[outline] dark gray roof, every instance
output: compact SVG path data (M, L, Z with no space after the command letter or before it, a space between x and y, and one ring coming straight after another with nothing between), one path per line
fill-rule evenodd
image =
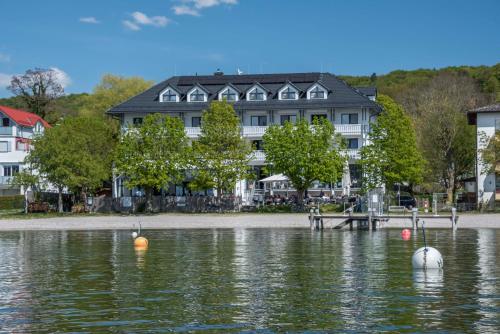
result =
M369 99L359 91L350 86L340 79L329 73L286 73L284 74L231 75L189 76L174 76L154 86L140 94L110 109L107 113L148 112L170 112L197 111L206 109L211 101L217 99L217 93L224 87L229 84L241 92L245 92L257 82L269 92L268 99L264 101L248 101L243 98L233 104L236 110L274 109L305 108L367 107L381 110L380 106ZM316 81L329 90L328 99L307 100L304 93ZM298 100L278 100L277 93L286 83L291 83L302 92ZM209 94L207 103L199 102L187 102L186 93L195 85L199 85ZM181 94L180 102L159 102L159 93L167 87L171 86Z
M493 112L500 112L500 103L498 103L494 104L485 106L470 110L469 113L474 113Z
M366 96L375 96L377 95L377 91L376 87L370 86L366 86L368 87L355 87L360 93Z

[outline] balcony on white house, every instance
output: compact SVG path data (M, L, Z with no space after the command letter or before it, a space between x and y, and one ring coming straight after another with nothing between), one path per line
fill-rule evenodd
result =
M362 134L362 124L335 124L335 129L336 133L343 135L351 135L353 136ZM262 137L269 126L242 126L242 133L243 137ZM201 127L186 127L185 129L186 133L189 138L196 138L200 135L201 131Z
M0 135L5 136L14 136L14 128L13 126L9 126L7 127L0 127Z

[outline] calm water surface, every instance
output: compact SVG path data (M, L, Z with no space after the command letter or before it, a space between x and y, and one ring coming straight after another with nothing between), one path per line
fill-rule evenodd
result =
M145 252L135 252L129 231L51 232L0 232L0 332L13 333L75 332L84 333L112 332L117 333L206 332L212 333L351 332L500 332L500 230L459 230L454 237L450 230L428 230L428 241L444 255L445 269L441 272L413 272L411 265L411 254L423 244L421 236L402 242L399 230L384 230L372 232L311 232L306 229L244 229L145 231L144 235L150 239L150 248Z

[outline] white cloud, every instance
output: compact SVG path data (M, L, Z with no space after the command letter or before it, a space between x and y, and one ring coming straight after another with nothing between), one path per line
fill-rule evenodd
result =
M128 20L125 20L122 22L124 26L128 29L133 31L137 31L141 29L138 25Z
M82 17L78 20L83 23L94 24L98 24L101 22L99 21L94 17Z
M5 88L10 85L11 80L13 75L2 73L0 73L0 89L3 88Z
M54 72L57 80L62 87L65 88L71 84L72 82L71 78L70 77L67 73L60 69L56 67L51 67L50 69Z
M0 62L10 62L11 58L10 55L4 54L5 53L0 53Z
M133 20L124 20L123 23L125 27L131 30L136 31L141 30L141 25L148 26L146 25L157 27L164 27L170 23L171 23L171 20L164 16L148 16L142 12L136 11L131 14Z
M179 5L177 6L173 6L172 8L174 11L175 15L183 15L200 16L200 14L198 10L194 8L184 5Z
M200 16L200 10L225 4L226 5L236 5L238 2L238 0L179 0L183 5L177 5L172 7L176 15L185 15Z

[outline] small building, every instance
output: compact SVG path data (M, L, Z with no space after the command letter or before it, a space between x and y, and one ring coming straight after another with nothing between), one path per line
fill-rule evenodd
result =
M24 168L24 160L30 149L30 143L34 136L42 134L46 128L51 126L38 115L28 112L0 105L0 196L21 194L21 189L17 188L12 188L11 182L14 175Z
M494 137L495 133L500 130L500 103L490 105L474 109L468 112L468 120L470 125L476 125L476 180L476 195L478 207L486 207L493 208L496 201L500 200L500 170L496 165L495 172L490 172L483 162L481 152L487 147L489 140Z

